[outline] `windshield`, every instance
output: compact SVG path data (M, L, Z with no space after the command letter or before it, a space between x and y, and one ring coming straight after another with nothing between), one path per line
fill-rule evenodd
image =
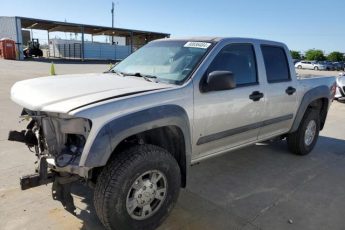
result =
M159 81L176 84L182 84L189 76L198 64L202 58L211 47L211 43L205 42L174 41L155 41L157 42L152 42L139 49L121 62L112 69L113 72L118 72L124 75L153 76Z

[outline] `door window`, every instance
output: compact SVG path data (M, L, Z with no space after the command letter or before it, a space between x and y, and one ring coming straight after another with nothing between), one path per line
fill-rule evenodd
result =
M261 48L263 55L266 71L267 79L269 83L288 81L291 79L290 74L289 66L286 55L285 50L281 47L265 45L262 45Z
M220 52L215 58L209 67L207 73L210 73L214 71L230 71L234 74L236 81L237 86L249 85L258 83L257 74L257 70L255 54L253 46L250 44L232 44L223 48Z

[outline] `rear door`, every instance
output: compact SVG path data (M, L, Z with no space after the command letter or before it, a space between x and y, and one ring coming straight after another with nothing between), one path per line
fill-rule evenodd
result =
M264 62L266 74L266 102L264 114L264 121L259 133L259 139L264 139L284 133L288 132L292 124L295 111L297 107L297 79L291 77L294 70L291 58L289 59L287 55L288 50L287 47L274 45L261 45L261 51Z

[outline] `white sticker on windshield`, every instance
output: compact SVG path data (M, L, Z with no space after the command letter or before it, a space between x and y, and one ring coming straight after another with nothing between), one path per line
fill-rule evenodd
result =
M187 42L184 46L184 47L193 48L198 48L207 49L211 44L212 43L204 42Z

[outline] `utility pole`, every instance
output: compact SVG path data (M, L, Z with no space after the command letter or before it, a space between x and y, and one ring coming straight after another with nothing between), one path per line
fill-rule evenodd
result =
M114 28L114 2L112 2L112 7L111 11L112 15L112 28ZM114 42L114 37L112 34L112 46Z

